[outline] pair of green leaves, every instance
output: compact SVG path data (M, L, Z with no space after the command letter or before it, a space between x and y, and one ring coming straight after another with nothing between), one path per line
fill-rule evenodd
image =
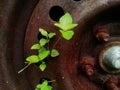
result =
M41 62L41 64L39 66L40 70L43 71L44 71L46 67L46 63L43 61L47 56L48 58L48 56L50 52L47 50L45 50L41 52L41 55L40 53L37 55L32 55L26 58L26 62L27 61L31 63L36 63Z
M73 37L74 33L74 32L75 31L71 30L77 26L77 24L73 24L73 21L71 15L68 13L67 13L61 17L59 21L59 22L54 24L55 26L60 28L60 32L62 35L64 39L69 40Z
M52 38L57 34L53 33L49 33L45 30L43 29L39 29L39 32L42 33L40 34L46 38L41 38L39 41L39 43L35 44L30 48L33 49L37 49L35 50L42 48L40 47L44 47L47 43L49 43L51 38Z
M51 41L49 40L55 36L55 33L49 33L45 30L43 29L39 29L39 32L42 33L40 34L44 36L44 38L41 38L39 41L39 43L35 44L30 48L33 50L38 50L38 55L32 55L26 58L26 62L27 61L31 63L36 63L41 62L41 65L40 63L39 68L42 70L40 71L44 71L46 67L46 63L44 62L44 58L45 59L50 55L52 57L57 57L59 54L59 52L55 49L50 50L45 47L46 45L47 44Z
M35 90L52 90L53 87L49 85L47 80L46 80L41 83L43 84L39 84L37 85Z
M45 30L40 28L39 31L41 34L41 35L45 36L45 37L50 39L54 37L56 34L54 33L49 33Z

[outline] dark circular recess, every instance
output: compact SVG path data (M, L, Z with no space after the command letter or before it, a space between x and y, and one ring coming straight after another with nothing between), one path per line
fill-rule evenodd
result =
M80 0L72 0L75 1L82 1Z
M51 8L49 12L49 15L51 19L55 21L59 21L59 19L63 14L64 16L64 11L62 7L58 6L55 6L51 7Z

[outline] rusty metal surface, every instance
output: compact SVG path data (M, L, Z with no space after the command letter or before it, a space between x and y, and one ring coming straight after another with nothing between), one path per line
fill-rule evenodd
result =
M107 90L107 86L111 86L111 81L115 78L107 79L112 75L105 72L99 67L98 62L99 53L101 49L105 46L97 40L93 34L93 30L97 25L102 24L106 25L109 31L112 36L112 40L119 39L119 30L115 31L111 28L117 27L113 24L120 23L120 17L119 19L120 13L119 11L120 7L120 0L83 0L79 1L69 0L39 0L38 2L35 0L8 0L10 1L1 0L0 3L0 60L0 90L34 90L35 86L39 81L43 77L53 80L56 80L56 82L52 84L54 89L55 90ZM30 49L32 44L38 41L37 36L38 38L38 28L44 28L50 31L54 31L58 34L57 28L54 27L53 24L55 21L50 17L49 12L52 6L60 6L64 12L68 12L71 13L73 18L74 18L74 22L78 23L79 25L75 30L75 35L73 39L67 42L65 40L61 39L56 48L60 51L61 55L59 57L49 61L48 66L45 72L40 72L36 65L33 65L19 75L17 73L24 65L25 57L33 53ZM88 76L80 69L78 69L78 64L83 56L92 56L95 61L95 72L92 76ZM119 74L115 75L118 79L114 84L120 84L120 78ZM103 82L108 79L108 84L106 81L106 86ZM55 40L59 36L56 36ZM118 24L118 29L120 28Z
M65 12L69 12L71 13L73 17L75 22L76 22L80 25L78 27L75 31L75 37L70 42L66 42L63 40L60 41L57 47L60 50L61 54L57 60L48 62L50 63L46 71L41 75L40 75L42 79L42 77L46 77L50 79L57 79L57 84L53 85L55 90L81 90L79 89L88 90L105 90L107 89L104 84L102 84L106 78L110 75L102 71L97 63L100 46L99 47L100 43L97 41L92 33L93 28L97 25L96 24L108 22L107 19L104 21L105 18L107 18L107 12L105 15L104 11L111 8L116 5L120 3L120 1L106 0L92 0L80 2L76 2L67 0L62 2L62 0L56 1L57 0L51 1L53 0L49 1L43 1L39 2L31 17L27 30L25 40L25 54L26 56L32 53L29 48L34 43L38 41L37 39L38 31L37 31L39 27L44 28L50 31L54 31L58 33L56 28L53 27L54 20L51 19L49 15L49 11L51 7L57 5L61 7L62 7ZM82 56L86 56L89 55L94 57L96 61L95 66L95 74L92 76L86 76L82 71L77 69L77 64ZM102 13L104 17L102 20ZM45 4L42 7L41 4ZM30 79L32 76L31 74ZM28 38L31 37L33 38ZM64 46L63 44L64 41Z

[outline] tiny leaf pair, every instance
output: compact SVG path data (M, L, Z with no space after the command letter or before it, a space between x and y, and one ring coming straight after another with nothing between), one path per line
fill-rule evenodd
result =
M41 34L41 35L45 36L45 37L50 39L54 37L56 34L54 33L49 33L45 30L41 28L40 27L39 31Z
M43 84L39 84L37 85L35 90L52 90L53 87L49 85L47 80L46 80L41 83Z
M63 30L68 31L66 30L70 30L76 27L77 25L78 24L73 24L73 20L70 14L68 13L66 13L66 14L62 16L59 20L59 23L57 23L53 24Z
M61 17L59 21L59 23L55 23L54 25L59 28L60 28L60 32L62 35L64 39L69 40L73 37L74 33L72 29L76 27L77 25L78 24L73 24L73 21L71 15L68 13L67 13Z
M42 70L40 71L44 71L46 67L46 66L45 62L42 62L39 66L39 68Z

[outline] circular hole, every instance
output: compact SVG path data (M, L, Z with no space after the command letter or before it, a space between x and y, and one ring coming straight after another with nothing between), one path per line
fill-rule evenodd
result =
M63 14L64 16L64 11L62 7L58 6L55 6L51 7L51 8L49 12L49 16L50 16L52 20L57 21L59 21L59 19Z
M75 1L82 1L80 0L72 0Z

